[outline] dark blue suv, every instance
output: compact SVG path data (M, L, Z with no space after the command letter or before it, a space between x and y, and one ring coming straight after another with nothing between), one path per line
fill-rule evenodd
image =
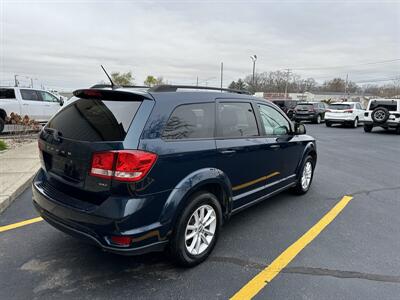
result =
M233 214L289 188L299 194L306 193L310 187L317 158L315 139L305 134L304 125L292 123L276 105L239 91L227 90L201 90L197 87L171 86L159 86L150 89L116 88L93 88L74 91L75 98L65 105L48 123L40 133L39 146L42 166L33 180L33 202L40 215L53 226L69 234L96 244L106 251L130 255L168 249L179 264L191 267L207 258L215 245L222 224Z

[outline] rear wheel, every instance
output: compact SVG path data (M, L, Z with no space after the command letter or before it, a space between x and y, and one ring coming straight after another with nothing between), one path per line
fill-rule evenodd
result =
M356 118L353 122L352 126L353 124L353 128L357 128L358 126L358 118Z
M4 129L5 125L5 121L1 118L0 119L0 133L2 133Z
M322 119L321 120L321 115L318 115L315 120L316 125L317 124L320 124Z
M332 125L333 124L328 121L325 122L325 123L327 127L331 127Z
M190 197L188 204L184 210L178 221L172 238L170 244L170 252L178 264L183 266L190 267L194 266L205 260L212 251L216 243L221 225L222 219L222 212L220 204L214 194L207 192L199 192Z
M367 132L371 132L373 128L373 126L371 125L364 125L364 131Z
M314 171L314 161L312 157L313 156L307 156L305 160L304 161L302 168L300 172L300 177L296 185L293 189L294 193L299 194L299 195L307 193L311 185L312 180Z

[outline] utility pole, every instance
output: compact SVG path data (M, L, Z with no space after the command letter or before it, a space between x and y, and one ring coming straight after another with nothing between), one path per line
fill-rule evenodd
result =
M344 94L346 95L344 95L346 102L347 100L347 93L348 79L348 74L346 74L346 78L345 85Z
M288 87L289 77L291 72L290 69L287 69L286 81L285 88L285 99L287 99L287 93Z
M197 75L196 85L197 87L199 83L199 79Z
M30 78L31 84L31 88L33 88L33 78Z
M221 91L222 93L223 79L223 62L221 62L221 81L220 85Z
M18 87L18 83L17 76L19 75L14 75L15 88L16 87Z

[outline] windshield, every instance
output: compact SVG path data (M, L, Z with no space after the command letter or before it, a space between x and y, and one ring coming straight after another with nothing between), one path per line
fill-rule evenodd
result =
M297 109L301 109L308 110L313 108L313 104L299 104L294 108Z
M329 109L340 110L345 110L353 108L353 105L351 104L331 104L330 106L329 104Z

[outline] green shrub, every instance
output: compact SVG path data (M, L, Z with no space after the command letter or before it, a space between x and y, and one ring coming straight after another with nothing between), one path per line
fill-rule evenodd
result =
M6 141L0 140L0 151L3 150L7 149L7 144L4 142Z

